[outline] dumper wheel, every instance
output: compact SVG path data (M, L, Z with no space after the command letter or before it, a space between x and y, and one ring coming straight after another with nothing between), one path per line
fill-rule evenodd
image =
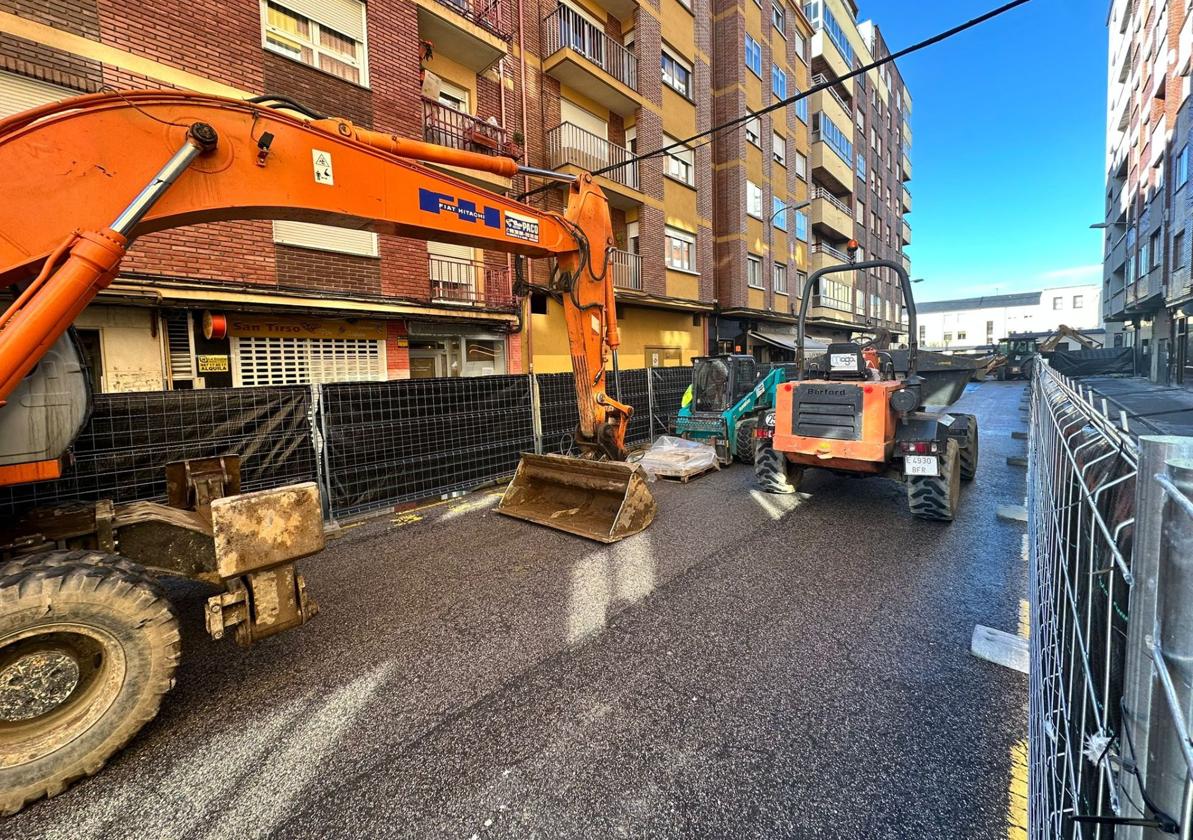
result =
M754 463L756 482L759 488L765 492L779 494L789 494L797 492L804 469L789 469L789 464L783 453L775 450L771 439L758 439L755 450Z
M954 416L958 422L964 424L964 428L960 430L955 437L959 447L960 476L963 481L970 481L974 479L978 467L979 453L979 441L978 422L976 416L960 414Z
M0 565L0 814L11 815L33 800L58 794L73 781L96 772L157 713L163 695L173 686L173 675L181 652L177 618L159 584L135 564L110 554L83 550L48 553Z
M736 429L735 454L739 463L750 464L754 463L754 432L757 425L757 418L748 418L738 422Z
M906 476L906 485L909 508L913 516L923 519L942 521L952 521L955 515L960 489L960 476L959 447L956 440L951 438L947 441L945 457L940 464L940 476Z

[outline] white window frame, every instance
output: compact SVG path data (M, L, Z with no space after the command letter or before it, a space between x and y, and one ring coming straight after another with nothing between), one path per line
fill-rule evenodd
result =
M780 34L785 39L787 38L786 31L786 10L782 4L782 0L772 0L772 25Z
M670 149L666 154L664 175L688 186L695 186L694 167L694 150L687 146L682 144L678 148ZM663 139L664 147L679 142L674 138L664 134Z
M747 253L747 284L749 288L760 289L764 289L762 278L762 257L751 253Z
M353 60L344 55L322 46L319 39L319 28L324 26L342 36L357 40L352 33L345 32L329 18L319 19L318 1L305 0L260 0L259 5L263 48L350 84L354 84L365 88L369 88L367 21L367 5L363 2L358 2L360 9L360 58ZM293 14L307 19L313 27L307 38L269 26L268 7L271 3ZM321 68L318 61L319 55L326 52L332 59L357 68L360 80L353 82ZM278 38L299 43L312 51L312 62L308 63L292 52L270 42L268 36L272 33Z
M762 53L760 43L747 32L744 37L744 62L747 69L761 79L762 73Z
M695 269L697 240L696 235L681 229L665 226L665 261L668 269L694 274L698 273ZM672 261L672 241L684 243L688 246L686 250L687 256L687 265L677 264Z
M772 196L772 225L777 229L784 232L788 231L787 215L789 208L789 204L787 200L776 196Z
M748 215L758 219L762 219L762 191L759 185L748 179L746 181L746 211Z
M772 156L774 161L786 169L786 138L778 132L772 131Z
M772 66L772 76L771 83L773 95L778 99L785 99L788 95L788 86L789 78L786 72L782 68L778 67ZM781 94L776 88L776 82L780 77L783 81Z
M773 289L776 294L788 294L787 279L787 265L776 260L773 265Z
M692 99L691 89L693 80L693 69L690 63L674 54L664 46L661 50L661 64L664 59L669 59L676 67L685 71L686 75L686 83L682 89L676 81L668 79L668 73L661 69L661 82L686 99Z
M760 141L761 123L759 117L755 116L744 122L746 140L751 144L761 149Z
M806 180L808 176L808 161L807 156L798 151L795 154L795 170L798 177Z

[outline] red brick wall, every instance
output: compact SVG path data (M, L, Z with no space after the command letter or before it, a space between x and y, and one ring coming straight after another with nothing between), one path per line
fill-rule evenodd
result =
M400 320L393 320L386 323L386 352L387 378L391 380L409 378L410 372L408 340L407 328L405 322Z
M0 33L0 70L15 73L84 92L95 92L102 82L100 63L87 60L4 33ZM94 0L0 0L0 10L77 35L93 39L99 38L99 18Z
M374 258L295 247L277 244L275 248L278 286L284 288L332 292L348 295L378 295L382 293L381 282L380 261Z

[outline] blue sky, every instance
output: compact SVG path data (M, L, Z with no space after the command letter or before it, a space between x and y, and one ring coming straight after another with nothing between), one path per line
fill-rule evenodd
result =
M1034 0L1027 5L898 62L913 97L912 131L913 197L911 256L914 276L925 280L915 288L921 301L1001 293L1100 279L1102 232L1088 228L1104 216L1105 104L1108 0ZM1000 5L1003 0L859 0L859 20L876 19L892 52Z

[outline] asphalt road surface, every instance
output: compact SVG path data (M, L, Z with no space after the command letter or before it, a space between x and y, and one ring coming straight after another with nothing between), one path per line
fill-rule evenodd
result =
M968 653L975 623L1016 632L1026 587L1023 525L996 520L997 504L1022 504L1025 472L1004 460L1023 451L1022 382L975 385L958 406L980 417L982 463L952 526L911 519L901 484L809 473L800 496L778 497L751 492L752 470L739 465L691 482L653 484L660 514L648 530L611 548L493 514L496 494L483 492L412 514L382 517L343 531L304 571L323 612L315 622L246 651L204 637L196 592L185 603L184 661L161 713L99 775L0 824L0 836L16 838L232 837L589 838L1006 838L1015 807L1011 778L1026 723L1026 678Z

